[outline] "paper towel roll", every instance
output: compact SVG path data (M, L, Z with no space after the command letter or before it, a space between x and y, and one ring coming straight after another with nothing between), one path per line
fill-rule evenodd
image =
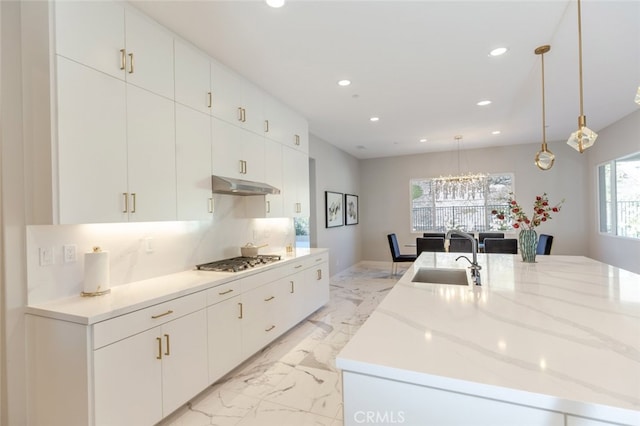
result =
M110 278L109 273L109 252L100 250L99 248L94 248L94 251L89 253L85 253L84 260L84 274L83 295L95 295L107 293L109 289L109 282Z

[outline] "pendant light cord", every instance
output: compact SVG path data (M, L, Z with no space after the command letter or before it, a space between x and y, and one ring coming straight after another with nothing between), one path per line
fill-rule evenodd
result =
M581 19L581 4L580 0L577 0L578 11L577 16L578 14L578 31L579 53L579 79L580 101L580 115L584 117L583 104L583 81L582 58L582 42Z

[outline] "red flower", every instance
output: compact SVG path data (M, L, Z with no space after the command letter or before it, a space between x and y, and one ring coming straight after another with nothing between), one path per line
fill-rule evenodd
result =
M555 213L559 212L564 199L559 203L552 207L549 204L548 198L546 193L536 196L533 208L533 215L530 219L516 200L514 194L511 193L508 201L509 207L506 215L504 211L492 210L492 215L495 215L497 219L503 221L507 218L515 229L522 227L528 229L532 229L551 218L551 213Z
M515 223L514 222L513 227L517 229L518 227L519 229L519 224L517 223Z

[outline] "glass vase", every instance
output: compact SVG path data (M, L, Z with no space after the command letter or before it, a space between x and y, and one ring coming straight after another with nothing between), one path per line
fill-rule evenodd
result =
M533 263L535 262L537 246L537 234L535 230L531 229L522 229L519 234L519 247L523 262L529 263Z

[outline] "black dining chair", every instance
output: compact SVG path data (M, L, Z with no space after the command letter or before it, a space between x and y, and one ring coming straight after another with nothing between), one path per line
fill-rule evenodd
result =
M518 240L514 238L484 238L484 253L496 253L513 254L517 254Z
M473 247L471 241L462 237L455 237L455 234L451 236L449 243L449 247L448 252L462 252L469 253L473 252Z
M546 234L540 234L537 245L536 254L543 255L550 255L551 249L553 242L553 236Z
M423 237L426 238L445 238L445 235L447 235L443 232L425 232L427 233L423 233Z
M487 238L504 238L504 233L500 232L479 232L478 237L479 243L483 243L486 237Z
M429 237L427 238L416 238L416 244L417 250L416 250L418 257L423 251L432 252L445 252L445 247L444 243L445 241L444 237Z
M401 254L398 243L396 234L392 233L387 235L390 249L392 257L392 263L391 274L393 275L397 274L397 263L404 262L414 262L418 256L414 255L406 254Z

